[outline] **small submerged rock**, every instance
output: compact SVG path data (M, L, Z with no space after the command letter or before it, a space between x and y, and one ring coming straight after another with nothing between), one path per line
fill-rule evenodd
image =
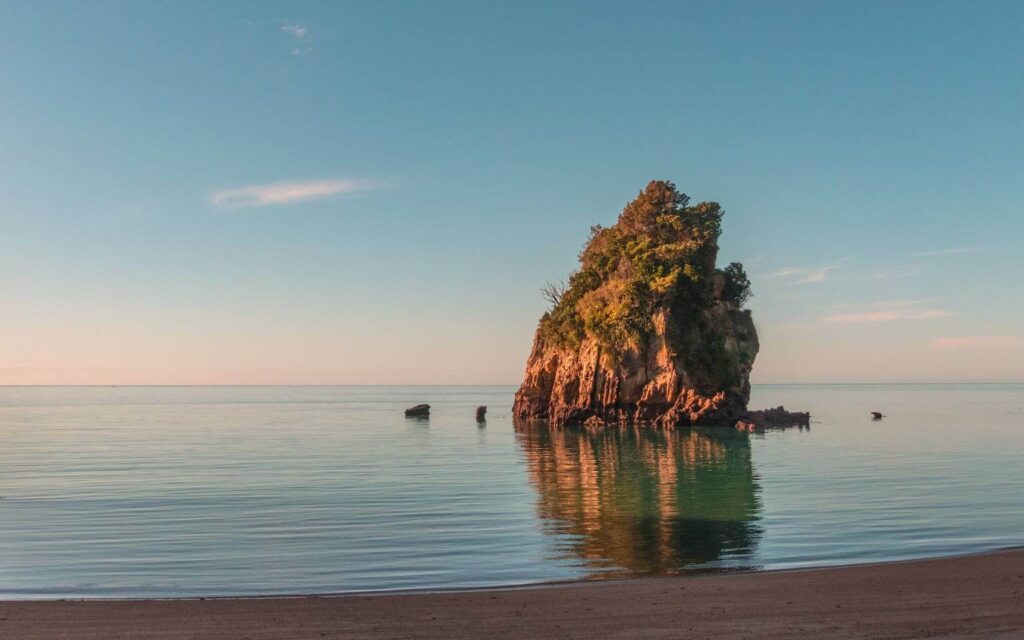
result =
M765 410L752 411L736 423L736 429L749 432L773 429L782 429L794 427L803 428L810 428L810 412L789 412L782 406L774 408Z
M405 410L405 417L429 417L430 408L430 404L419 404Z

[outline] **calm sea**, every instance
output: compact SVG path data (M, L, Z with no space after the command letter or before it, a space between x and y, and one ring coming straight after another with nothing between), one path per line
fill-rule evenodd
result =
M476 587L595 577L665 574L716 569L801 567L915 558L995 549L1024 543L1024 385L756 386L751 404L812 411L811 429L748 435L727 429L662 432L619 428L591 434L576 430L514 429L510 415L513 387L244 387L0 388L0 598L240 595ZM433 405L430 420L405 419L402 409L423 401ZM486 425L474 421L475 406L488 405ZM871 422L869 410L887 413L881 422Z

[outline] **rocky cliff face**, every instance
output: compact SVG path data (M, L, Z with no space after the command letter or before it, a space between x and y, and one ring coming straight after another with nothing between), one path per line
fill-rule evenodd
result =
M627 347L615 362L607 357L597 339L588 337L577 349L548 344L538 329L528 361L525 380L515 396L514 417L531 419L547 419L557 424L602 424L610 422L644 422L664 425L731 424L746 416L750 391L749 376L759 345L750 312L730 309L725 304L717 304L705 311L704 322L710 328L693 347L699 349L703 343L721 342L723 347L712 367L684 354L676 354L667 345L666 330L674 321L668 309L658 309L653 318L654 329L644 345Z
M735 263L725 270L715 269L720 212L712 202L712 216L707 216L709 202L692 207L670 182L652 182L626 209L614 227L597 229L581 255L581 268L553 301L553 308L541 319L527 363L525 379L516 395L513 413L519 419L545 419L557 424L652 423L662 425L732 424L746 415L750 391L749 376L759 345L750 311L741 308L749 293L745 275Z

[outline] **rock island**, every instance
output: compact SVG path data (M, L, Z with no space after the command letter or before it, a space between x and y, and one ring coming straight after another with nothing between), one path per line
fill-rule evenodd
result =
M693 203L669 181L652 181L626 206L612 227L595 226L580 255L580 266L565 283L550 284L543 290L551 306L540 320L527 363L525 379L515 397L513 415L520 419L543 419L559 425L574 424L647 423L665 426L706 425L732 425L752 418L747 409L750 393L749 375L760 345L751 312L744 307L751 295L750 283L741 264L734 262L721 269L716 266L723 211L718 202Z

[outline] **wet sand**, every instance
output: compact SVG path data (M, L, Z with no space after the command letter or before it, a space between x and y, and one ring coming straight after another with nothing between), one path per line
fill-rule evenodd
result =
M1024 638L1024 549L965 557L801 571L780 571L578 583L532 588L392 595L188 600L54 601L0 602L0 637L5 640L38 639L174 639L459 638L955 638Z

